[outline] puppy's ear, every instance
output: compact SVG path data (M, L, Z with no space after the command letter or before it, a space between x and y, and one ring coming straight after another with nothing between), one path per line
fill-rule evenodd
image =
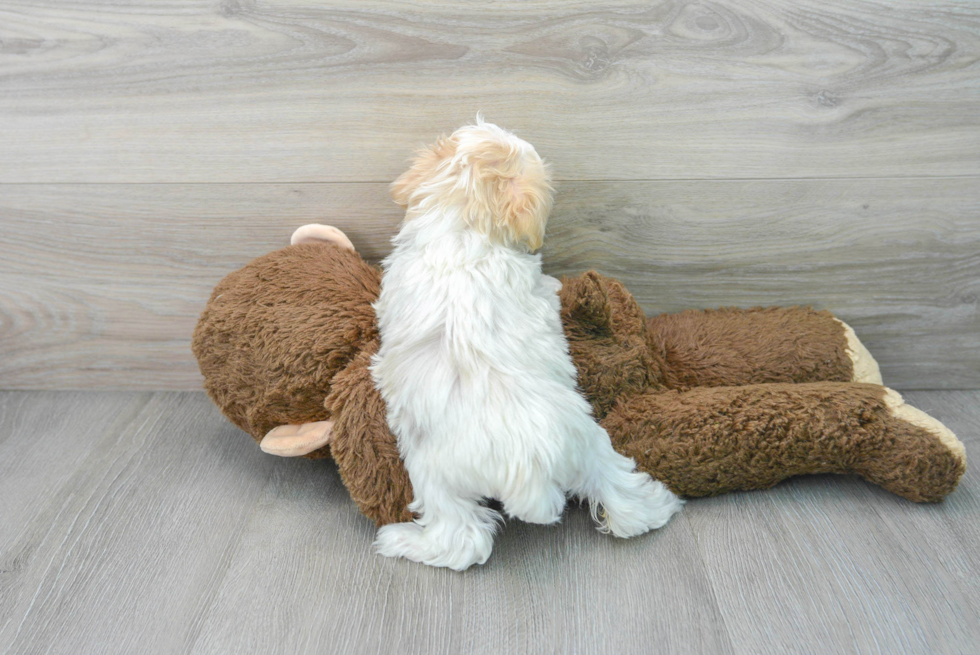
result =
M411 203L411 199L421 183L427 180L434 180L439 171L440 166L448 166L456 150L456 144L451 138L441 135L436 142L418 151L412 160L410 168L396 179L391 185L390 190L391 196L394 202L406 210Z
M552 207L553 195L548 168L533 151L529 153L509 143L487 140L479 143L466 154L466 167L460 179L466 187L468 219L474 227L511 245L522 245L533 251L542 246L546 223Z

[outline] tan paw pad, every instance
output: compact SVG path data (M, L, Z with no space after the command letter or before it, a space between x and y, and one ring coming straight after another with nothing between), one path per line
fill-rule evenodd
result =
M852 360L853 372L852 382L879 384L883 383L878 364L871 354L859 339L851 327L839 319L835 319L843 326L847 343L845 350Z

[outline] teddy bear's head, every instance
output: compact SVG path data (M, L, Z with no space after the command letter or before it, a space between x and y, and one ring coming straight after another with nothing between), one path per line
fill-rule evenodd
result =
M638 303L619 281L604 277L593 270L580 276L563 279L561 292L562 318L571 353L578 370L578 382L583 393L592 400L595 416L601 420L615 405L618 401L651 388L662 388L663 364L653 353L648 345L646 318Z
M260 441L277 426L320 421L327 418L323 400L331 392L334 380L365 349L373 346L378 339L372 302L378 298L381 272L365 263L356 252L333 243L309 242L268 253L225 277L214 290L193 334L192 348L200 366L206 391L231 421ZM326 457L330 452L324 447L307 456Z

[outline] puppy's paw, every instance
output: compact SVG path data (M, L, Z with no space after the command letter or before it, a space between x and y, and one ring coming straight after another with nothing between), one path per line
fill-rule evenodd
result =
M655 480L645 473L635 472L630 476L642 476L643 480L632 480L632 484L613 496L605 498L600 515L601 521L600 530L621 538L629 538L663 526L683 507L684 502L660 482Z
M374 546L377 553L386 557L402 557L415 561L421 561L425 558L423 532L423 527L414 522L399 523L386 525L378 530Z
M462 527L455 530L447 530L445 526L431 526L426 528L414 522L385 525L378 530L374 545L377 553L387 557L401 557L431 566L450 568L461 572L474 564L484 564L492 551L492 535L481 530Z

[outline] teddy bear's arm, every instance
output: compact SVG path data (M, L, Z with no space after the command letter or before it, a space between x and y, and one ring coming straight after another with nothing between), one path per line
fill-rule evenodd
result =
M664 383L673 388L728 386L777 382L798 383L824 381L882 383L878 365L851 328L826 311L816 311L807 307L784 308L724 309L703 311L691 310L680 313L655 316L647 320L648 340L652 350L664 363Z
M388 427L384 400L375 387L369 369L371 358L378 346L376 342L362 351L349 365L334 378L331 393L324 402L334 421L330 444L330 451L337 464L343 481L360 510L379 526L390 523L412 521L414 517L408 506L413 497L411 482L399 454L396 437Z
M767 488L790 476L813 473L856 473L888 490L913 501L939 501L953 490L965 469L965 451L962 443L940 422L904 403L897 392L872 384L823 382L802 384L772 384L656 391L635 395L612 410L602 422L618 451L635 459L638 466L682 496L706 496L737 490Z

